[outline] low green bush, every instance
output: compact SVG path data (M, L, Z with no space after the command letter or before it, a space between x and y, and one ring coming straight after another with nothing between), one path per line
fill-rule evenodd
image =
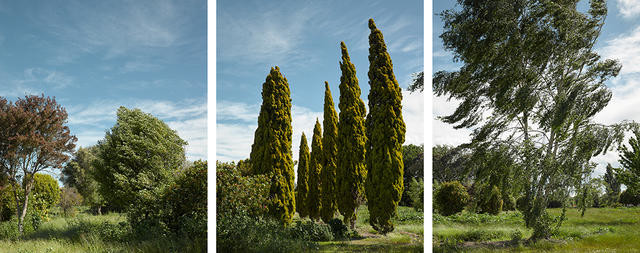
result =
M503 208L501 208L505 211L511 211L516 210L516 201L514 197L507 194L503 194Z
M486 212L490 214L495 215L499 214L502 210L503 202L501 194L499 189L495 186L493 186L486 200L482 203L481 208L482 212Z
M334 239L334 234L331 225L334 220L342 221L338 219L333 219L327 224L322 224L316 223L312 221L305 221L307 222L298 221L292 226L287 228L292 238L297 239L303 241L311 241L315 242L320 241L330 241Z
M342 220L335 218L327 222L331 229L332 233L332 234L335 239L348 239L349 237L349 231L348 227L344 224Z
M470 198L467 192L465 187L457 181L447 182L441 184L439 188L436 192L434 198L437 203L438 211L441 215L447 216L452 215L461 211L462 211L467 204Z
M624 205L633 205L635 206L640 204L640 193L639 195L637 191L631 189L627 189L621 193L620 196L619 202Z

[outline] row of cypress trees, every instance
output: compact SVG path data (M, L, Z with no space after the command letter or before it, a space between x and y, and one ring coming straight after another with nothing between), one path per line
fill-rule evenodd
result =
M402 93L394 74L393 67L381 32L370 18L369 25L371 32L369 39L369 114L367 114L356 75L355 66L351 63L346 45L341 41L342 58L340 63L341 75L340 81L339 118L335 109L329 85L325 81L324 116L322 129L317 119L314 127L310 152L307 143L306 134L302 134L298 164L297 196L294 196L294 177L291 147L292 140L290 91L287 80L280 72L278 67L272 68L263 85L262 94L263 101L250 157L253 172L257 174L269 174L271 178L269 212L284 223L290 223L296 208L301 217L309 217L315 220L321 219L326 222L332 219L338 210L344 217L344 221L355 229L356 209L367 199L372 227L383 234L394 230L390 219L394 215L403 190L402 145L404 141L405 125L402 116Z

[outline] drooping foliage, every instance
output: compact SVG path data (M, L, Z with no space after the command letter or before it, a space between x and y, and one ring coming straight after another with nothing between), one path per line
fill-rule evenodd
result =
M179 137L175 131L162 121L150 114L143 112L139 109L130 109L121 106L117 111L117 122L106 134L104 139L98 142L96 158L93 164L95 168L95 178L98 183L100 193L109 204L127 211L129 221L134 227L143 229L149 226L154 227L159 225L162 209L158 206L166 188L174 182L174 175L181 166L185 160L184 146L188 143Z
M321 173L321 202L322 200L321 217L326 224L331 220L338 209L337 202L337 195L336 174L337 166L336 162L337 158L338 116L335 110L334 104L328 82L325 82L324 110L322 143L323 157L323 165Z
M54 98L30 95L20 98L12 104L5 99L0 97L0 141L0 171L12 187L14 198L19 200L17 204L18 224L18 229L21 235L24 231L24 219L27 213L31 193L33 189L35 174L46 169L60 169L64 163L69 160L69 155L75 147L76 137L70 134L70 129L66 126L68 115L66 111Z
M567 199L569 190L586 170L590 168L589 159L611 148L611 144L622 141L624 131L630 128L632 124L623 123L607 126L593 123L593 116L607 105L612 95L603 82L619 73L621 66L616 60L602 60L593 49L607 14L607 8L604 0L592 0L586 13L578 10L577 1L501 0L486 1L458 1L461 8L440 13L445 25L441 37L445 48L453 52L454 58L463 64L457 72L437 71L433 78L434 93L439 96L445 95L462 101L454 113L441 118L444 122L454 124L456 128L475 127L472 143L474 148L505 144L516 150L520 166L516 166L524 178L524 203L523 213L526 226L534 229L531 239L549 238L554 229L558 229L565 218L552 219L545 210L551 191L546 190L551 185Z
M295 178L293 166L292 152L291 102L289 85L287 79L280 73L280 69L276 66L270 70L262 87L262 103L258 120L258 126L256 130L250 156L251 164L254 174L269 174L271 182L269 195L272 199L269 211L273 217L285 223L290 223L295 210L294 182Z
M406 127L402 115L402 93L394 74L393 67L382 33L376 26L373 19L369 19L369 27L371 31L369 38L369 70L368 74L370 89L368 97L370 111L365 121L367 138L366 149L366 162L368 171L366 185L366 193L370 215L370 224L376 230L384 234L394 230L391 218L395 213L403 191L403 170L402 145L405 140Z
M322 206L321 197L321 180L320 176L323 168L322 159L323 154L322 139L322 130L319 122L316 118L316 121L313 132L309 168L309 176L308 185L309 189L306 201L306 208L307 208L309 217L314 220L318 220L321 216L321 210Z
M296 202L296 209L302 219L303 218L309 216L309 212L306 203L308 195L309 189L309 172L310 154L306 136L303 131L302 135L299 150L299 155L297 171Z
M339 211L343 215L345 224L349 224L354 230L357 217L356 212L359 205L365 202L365 182L367 170L365 166L365 145L366 141L365 124L366 109L363 100L360 98L361 92L356 74L355 66L351 62L345 43L341 41L342 60L340 63L340 68L342 73L339 87L340 91L339 106L340 110L338 123L337 164L337 200Z

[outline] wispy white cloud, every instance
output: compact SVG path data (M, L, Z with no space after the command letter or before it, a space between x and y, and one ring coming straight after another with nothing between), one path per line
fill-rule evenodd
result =
M275 11L266 10L258 16L249 19L236 17L231 17L232 13L222 12L218 12L220 22L218 25L218 38L226 38L223 40L218 40L218 47L221 49L218 55L223 59L237 59L250 60L261 63L276 63L285 61L302 60L310 56L303 57L299 48L304 40L303 33L308 26L308 22L316 15L317 11L312 8L307 7L296 11L284 16L280 15Z
M180 39L190 16L178 2L166 0L148 2L142 1L104 2L68 1L64 5L44 4L40 6L40 12L37 12L35 19L45 26L49 32L83 52L96 53L102 53L108 58L124 55L133 50L138 51L176 46L186 43ZM128 6L125 8L113 8L113 6Z
M615 38L606 41L606 46L598 50L604 59L616 59L620 60L622 64L621 75L640 72L640 27L637 27L628 33L623 34Z
M617 4L618 10L623 17L626 18L631 18L637 16L640 12L640 1L638 0L616 0Z
M412 93L403 90L402 112L406 127L405 140L404 146L405 145L411 144L418 145L424 144L424 94L417 92Z
M257 122L257 118L260 110L260 105L257 104L253 105L248 104L223 100L217 102L216 107L216 117L218 121L231 120L239 120L247 122Z

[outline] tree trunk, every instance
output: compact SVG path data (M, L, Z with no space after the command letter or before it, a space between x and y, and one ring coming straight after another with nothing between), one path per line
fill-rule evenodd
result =
M97 213L98 215L102 215L101 210L101 205L99 205L97 209Z

